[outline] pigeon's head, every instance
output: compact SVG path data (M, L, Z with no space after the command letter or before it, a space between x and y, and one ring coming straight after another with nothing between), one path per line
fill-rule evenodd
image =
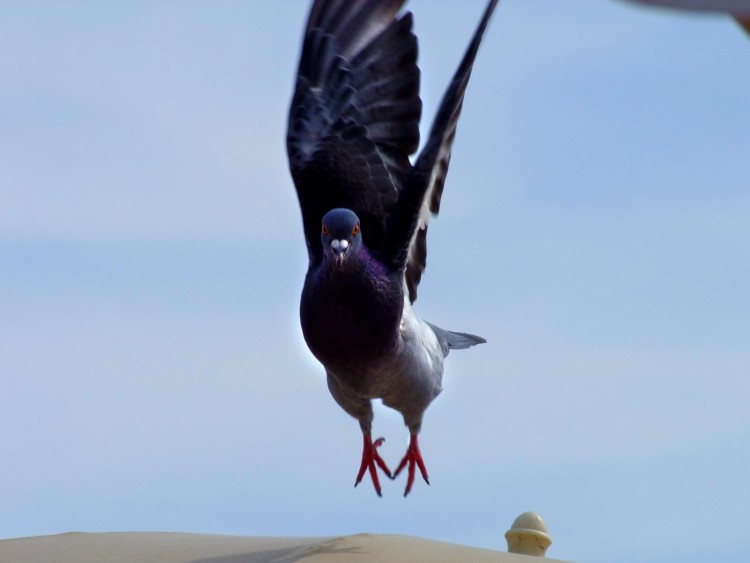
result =
M362 236L360 230L360 221L358 217L353 211L343 208L335 208L325 214L322 220L321 235L321 240L325 254L335 259L337 265L341 266L347 256L357 252L362 244Z

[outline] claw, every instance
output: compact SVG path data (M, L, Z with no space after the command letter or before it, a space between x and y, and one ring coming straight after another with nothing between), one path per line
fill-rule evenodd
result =
M430 484L427 471L419 449L418 443L417 434L411 434L410 441L407 451L394 473L394 478L408 465L408 474L407 483L404 494L405 498L409 493L413 485L415 478L415 467L419 467L420 472L423 478L428 485Z
M360 482L368 469L375 489L378 496L382 496L376 465L390 478L394 478L390 470L377 452L377 448L385 441L382 437L377 439L373 442L369 434L363 434L363 452L361 465L355 483L355 488Z

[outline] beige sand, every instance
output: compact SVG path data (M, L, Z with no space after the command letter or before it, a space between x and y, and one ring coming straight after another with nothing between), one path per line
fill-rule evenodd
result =
M68 533L59 535L0 540L0 562L5 563L207 563L257 563L288 562L302 560L306 563L353 562L479 562L530 563L552 562L553 560L505 553L404 536L366 534L325 538L273 538L174 533L128 533Z

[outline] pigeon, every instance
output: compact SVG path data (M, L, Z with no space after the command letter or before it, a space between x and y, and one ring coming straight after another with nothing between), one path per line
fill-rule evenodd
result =
M426 262L426 236L429 217L438 213L459 115L479 44L498 0L490 1L439 107L430 134L414 163L408 157L417 151L422 104L419 95L420 72L417 63L417 40L412 31L413 13L400 11L405 0L314 0L305 28L298 72L288 117L287 150L290 170L300 205L309 261L300 302L300 324L308 348L325 369L329 391L337 403L359 423L363 436L363 451L355 488L368 470L377 495L382 495L377 468L392 480L408 467L404 497L412 490L417 466L426 484L430 479L418 443L424 412L441 391L444 361L449 351L487 342L472 334L444 330L419 318L412 307ZM384 438L372 439L373 399L401 413L410 434L407 452L393 473L377 451Z

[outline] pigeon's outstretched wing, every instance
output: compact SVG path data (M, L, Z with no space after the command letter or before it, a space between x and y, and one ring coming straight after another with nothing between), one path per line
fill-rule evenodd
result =
M388 214L398 199L398 195L412 167L407 156L416 151L419 143L418 125L421 113L416 37L412 33L411 13L396 16L404 0L317 0L312 7L305 32L295 91L291 104L287 137L289 163L299 199L310 261L315 262L321 258L320 223L322 216L332 208L341 207L349 208L359 216L368 247L376 251L381 248Z
M419 282L426 265L426 240L427 226L430 215L437 215L439 208L451 155L451 150L464 98L465 91L469 81L474 62L484 31L499 0L490 0L470 44L443 98L427 141L414 165L414 169L405 188L401 193L395 210L388 225L387 252L395 269L405 267L405 279L411 303L415 301Z

